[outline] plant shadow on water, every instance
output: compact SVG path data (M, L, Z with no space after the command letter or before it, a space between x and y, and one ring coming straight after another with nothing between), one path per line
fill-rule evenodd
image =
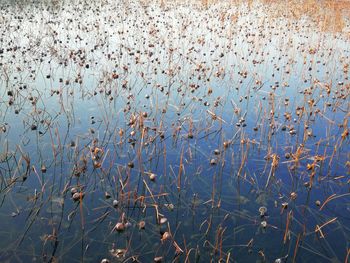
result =
M287 17L277 13L282 7L272 1L255 2L246 1L186 3L141 1L41 1L28 2L2 2L0 14L1 39L0 58L0 144L0 262L348 262L350 256L349 127L349 19L345 16L334 32L321 28L313 16Z

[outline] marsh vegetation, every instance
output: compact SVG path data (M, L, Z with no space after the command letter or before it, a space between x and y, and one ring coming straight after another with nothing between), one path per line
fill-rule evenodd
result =
M2 1L0 14L0 262L346 262L350 261L350 153L349 148L350 87L349 76L350 54L350 26L347 1L292 1L282 4L277 1L214 1L188 2L160 1L54 1Z

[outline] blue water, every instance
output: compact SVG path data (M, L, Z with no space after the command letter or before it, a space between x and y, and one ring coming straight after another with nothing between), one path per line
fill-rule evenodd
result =
M0 262L99 262L105 257L114 262L152 262L155 257L162 256L164 262L273 262L278 258L288 262L344 262L349 248L349 138L344 133L348 127L349 111L349 79L344 65L350 64L347 34L323 32L307 18L296 21L270 17L269 6L256 5L252 8L217 3L208 9L184 5L163 9L156 5L143 6L139 3L113 2L98 3L86 1L77 4L67 3L56 6L42 4L6 5L1 9L1 55L0 114L2 131L0 135L1 151ZM71 192L72 187L85 194L82 200L74 201ZM126 224L124 232L116 232L117 222ZM258 209L263 206L268 209L262 217ZM139 229L139 221L146 221L145 229ZM161 217L168 219L166 223L158 224ZM171 238L161 240L165 231ZM150 174L156 175L155 181L150 180ZM331 195L336 198L324 204ZM237 23L232 17L238 13ZM323 232L315 232L318 225ZM313 164L315 169L306 169Z

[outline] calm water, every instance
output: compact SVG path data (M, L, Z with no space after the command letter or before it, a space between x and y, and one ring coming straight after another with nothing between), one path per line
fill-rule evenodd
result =
M206 9L198 5L162 6L158 4L120 1L87 1L73 4L68 2L51 5L46 3L2 5L0 13L1 40L0 55L0 126L1 159L0 168L0 262L99 262L105 258L113 262L153 262L158 257L167 262L345 262L350 247L349 138L348 134L349 106L349 24L339 33L322 32L306 17L296 20L274 16L272 10L263 5L239 6L218 3Z

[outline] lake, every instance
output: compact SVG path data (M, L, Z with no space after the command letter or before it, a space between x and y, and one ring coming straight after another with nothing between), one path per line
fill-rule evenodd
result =
M350 89L349 75L350 53L350 25L348 16L341 18L338 8L334 17L337 26L323 26L310 15L293 16L284 4L247 1L213 2L97 1L2 1L0 13L0 146L0 262L300 262L350 262L350 149L349 145Z

